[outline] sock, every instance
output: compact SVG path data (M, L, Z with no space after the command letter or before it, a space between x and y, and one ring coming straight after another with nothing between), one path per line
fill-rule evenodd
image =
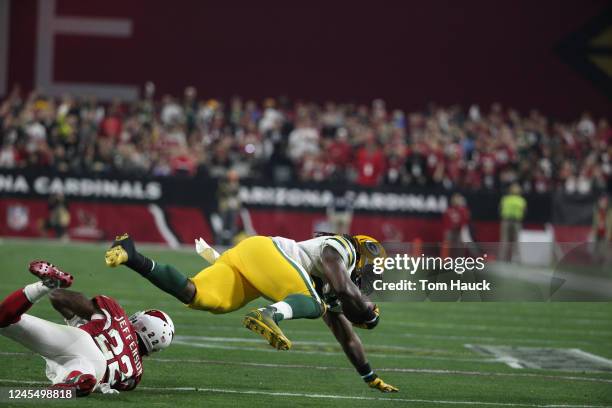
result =
M364 381L368 383L376 379L377 377L376 373L373 371L369 363L363 363L365 364L356 367L357 371Z
M276 303L272 305L276 310L274 316L275 321L279 319L277 322L286 318L290 314L289 318L293 319L308 318L312 319L320 317L323 313L324 310L318 302L313 298L309 296L300 294L295 294L287 297L281 302ZM287 312L290 308L290 313Z
M22 314L24 314L33 304L28 298L22 288L8 295L0 304L0 327L6 327L19 321Z
M143 255L136 251L135 250L130 260L124 264L143 276L148 278L149 273L152 271L155 265L155 262L149 258Z
M288 320L292 319L293 315L293 311L290 305L284 301L280 301L267 307L275 309L273 317L274 321L278 323L283 320Z
M46 286L44 284L42 281L40 281L28 285L23 288L23 292L27 298L32 304L37 302L40 299L49 293L53 289Z
M187 278L171 265L157 264L152 261L152 269L147 274L143 274L149 281L162 290L170 294L178 299L182 302L185 303L183 298L182 298L184 290L187 285Z

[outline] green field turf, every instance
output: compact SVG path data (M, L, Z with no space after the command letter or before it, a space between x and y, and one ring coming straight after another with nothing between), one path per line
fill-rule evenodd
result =
M145 373L138 389L115 396L95 395L78 401L78 406L122 406L128 407L239 406L259 407L344 406L358 407L441 406L500 406L519 407L570 406L612 406L612 372L578 372L512 368L499 361L466 348L466 344L506 345L559 348L575 348L607 358L612 358L612 303L448 303L414 302L381 304L382 322L373 332L359 331L373 366L386 381L399 387L402 392L391 395L368 389L352 368L322 321L291 321L282 323L286 333L294 342L294 349L286 352L273 350L263 340L241 327L240 320L245 310L225 315L214 315L188 309L126 268L109 269L104 266L103 246L24 241L2 241L0 245L0 297L34 280L25 268L29 259L42 258L58 264L75 275L74 289L90 295L105 294L116 298L128 313L145 308L158 307L170 313L176 325L177 342L169 349L145 360ZM18 344L0 336L0 386L41 385L46 381L43 360ZM192 252L151 249L142 252L194 274L203 267L202 260ZM30 310L34 315L61 323L46 299ZM50 405L77 406L74 401ZM24 407L31 404L18 403L12 405Z

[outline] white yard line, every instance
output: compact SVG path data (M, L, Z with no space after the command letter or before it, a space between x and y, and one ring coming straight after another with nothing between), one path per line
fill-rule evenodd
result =
M370 350L375 349L378 351L368 352L369 356L380 358L399 359L456 361L476 363L497 363L498 359L475 356L473 357L460 357L446 356L447 350L435 349L430 349L415 347L389 346L377 344L376 347L368 348ZM276 353L277 351L265 345L261 339L240 337L220 337L198 336L177 336L172 344L194 347L223 350L235 350L258 351L266 353ZM344 355L343 351L300 350L299 346L319 346L340 348L339 344L334 342L314 341L295 341L293 344L298 347L290 352L300 354L340 355ZM228 343L257 344L263 347L252 347L226 344ZM393 353L393 351L409 352L413 354L403 354ZM439 354L434 356L418 354L421 353L426 353ZM384 350L389 350L389 354L384 354Z
M472 371L456 370L434 369L394 368L380 368L377 370L384 371L406 373L420 373L450 375L479 376L522 377L549 379L557 380L579 381L609 383L612 384L612 379L592 377L566 376L551 375L532 373L507 373L483 371ZM329 366L319 366L269 363L234 362L214 360L186 359L161 359L151 359L152 361L197 363L208 364L217 364L250 366L276 368L298 368L322 370L353 370L350 368L341 368ZM220 346L219 348L232 350L235 349L251 351L261 351L275 353L279 352L272 349L264 349L246 348L227 346ZM218 348L213 345L197 343L186 343L183 345L206 348ZM330 352L306 352L306 354L321 354L326 355ZM398 356L393 356L381 355L395 358Z
M585 377L573 376L564 376L530 373L509 373L482 371L447 370L443 369L426 369L386 367L376 369L385 372L433 374L448 375L477 376L518 377L537 378L557 380L608 383L612 384L612 378ZM352 367L316 366L312 365L292 364L266 363L246 362L242 361L238 362L222 360L157 358L149 358L148 361L153 361L165 363L180 363L203 364L228 365L251 367L272 368L328 370L353 371ZM32 353L16 352L0 352L0 355L30 355L34 356L37 354ZM278 354L278 350L257 349L253 349L259 351L267 351ZM250 351L252 348L235 348ZM316 354L328 354L318 352Z
M501 341L507 343L540 344L552 344L565 343L590 345L591 344L597 344L597 341L561 339L525 339L504 337L484 336L471 336L449 335L419 334L404 333L403 337L428 339L439 340L458 340L462 341L466 340L489 341L495 342L496 341Z
M564 404L536 404L510 403L479 401L443 400L421 399L396 398L392 397L374 397L328 394L316 394L289 392L279 392L250 390L226 389L199 387L159 387L139 386L137 390L162 391L197 392L227 394L252 395L258 395L276 397L295 397L317 399L344 400L371 401L381 402L382 401L410 403L440 404L453 405L468 405L472 406L476 405L510 407L547 408L611 408L610 406L598 405ZM21 380L5 379L0 378L0 383L38 385L47 385L49 382Z
M412 327L420 327L429 329L433 328L437 329L452 330L472 330L485 331L498 330L514 332L543 333L553 336L557 334L571 334L588 335L609 338L612 334L612 330L585 330L581 328L571 329L567 329L555 327L549 328L545 328L529 326L508 325L496 326L497 325L472 324L463 322L459 323L411 322L390 321L384 323L389 326ZM612 328L612 323L608 322L610 325Z
M207 392L212 393L254 395L258 395L280 397L296 397L316 399L348 400L369 401L382 401L412 403L441 404L466 405L474 406L475 405L517 407L552 408L554 407L573 408L609 408L608 406L596 405L580 405L566 404L560 405L538 404L504 403L495 402L477 401L442 400L414 399L387 397L372 397L330 394L314 394L290 392L276 392L252 390L240 390L230 389L183 387L139 387L143 389L165 391Z
M465 358L455 357L433 356L424 356L416 354L411 355L397 354L385 354L374 352L368 352L368 356L385 359L404 359L454 361L463 362L486 363L495 363L500 361L493 358L488 359L484 358ZM203 341L198 342L181 340L174 340L173 345L179 345L200 348L225 350L248 351L271 353L278 353L278 351L269 347L261 347L235 346ZM295 354L310 354L317 355L344 356L344 352L338 351L300 350L295 350L290 351ZM420 348L418 351L427 351Z

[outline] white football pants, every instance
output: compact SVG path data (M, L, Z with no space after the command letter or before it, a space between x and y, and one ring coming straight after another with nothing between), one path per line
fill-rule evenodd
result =
M7 327L0 329L0 334L12 339L43 357L46 361L46 375L53 384L63 382L67 375L74 370L87 374L93 374L100 383L106 373L106 359L89 334L81 329L44 320L28 314L23 314L18 322Z

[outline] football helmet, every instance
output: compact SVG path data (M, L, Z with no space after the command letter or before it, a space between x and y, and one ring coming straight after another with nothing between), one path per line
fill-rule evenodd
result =
M366 235L356 235L351 237L351 241L355 247L357 254L355 269L351 275L351 279L360 289L363 294L368 295L373 291L373 284L374 280L381 277L373 273L374 259L381 257L384 258L387 256L384 248L381 243L374 238Z
M139 337L142 341L148 354L159 351L168 347L172 342L175 332L174 324L169 316L165 312L154 309L139 311L130 316L130 321Z

